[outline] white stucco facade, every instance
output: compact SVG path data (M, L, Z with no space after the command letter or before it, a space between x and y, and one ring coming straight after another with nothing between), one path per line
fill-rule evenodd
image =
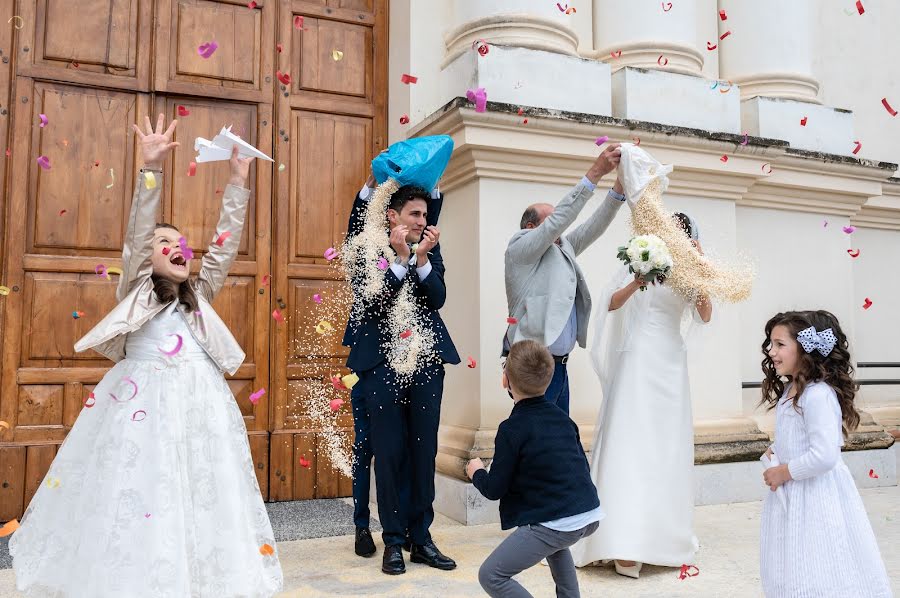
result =
M450 368L444 393L438 468L440 474L438 508L463 519L458 503L472 496L461 469L470 456L491 456L496 425L508 415L512 403L499 387L499 350L507 318L502 255L525 207L536 201L557 202L582 176L598 152L593 139L604 134L614 141L636 140L661 161L675 165L666 205L691 213L700 223L705 251L724 257L743 253L755 259L759 273L749 302L720 308L691 358L691 379L698 461L750 461L733 456L765 445L772 418L754 409L759 390L744 387L760 380L762 330L767 319L781 310L823 308L834 312L850 336L853 355L863 365L857 376L864 381L900 379L900 311L900 280L890 267L900 254L900 180L894 178L900 158L900 116L893 118L881 104L882 97L900 109L900 67L887 57L900 55L900 40L888 28L900 19L900 5L890 0L866 0L864 16L835 3L721 0L674 0L669 11L666 2L597 0L569 3L578 11L566 16L550 1L394 0L390 2L390 142L415 135L450 134L457 147L441 186L447 195L440 222L449 294L443 314L461 355L477 359L478 368ZM867 413L861 430L872 450L883 450L900 424L900 384L866 384L859 399ZM571 414L589 443L602 398L585 350L577 349L570 360ZM591 287L599 291L616 267L615 248L628 238L626 207L604 236L579 259ZM487 89L489 109L481 114L461 98L474 86ZM700 449L715 446L732 456L718 459ZM471 46L478 39L491 45L482 57ZM604 195L600 191L585 209L582 218L594 210ZM400 83L402 72L419 77L416 86ZM895 464L896 450L878 455ZM851 247L862 250L857 260L846 254ZM703 492L704 502L715 502L715 492ZM857 229L851 236L841 230L852 223ZM868 311L861 308L867 296L874 304Z

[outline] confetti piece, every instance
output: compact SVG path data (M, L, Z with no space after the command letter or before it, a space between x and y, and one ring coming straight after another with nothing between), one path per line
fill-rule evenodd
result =
M178 240L180 248L182 252L185 259L188 260L193 259L194 253L192 249L188 246L186 238L182 236Z
M331 400L329 404L331 411L335 412L339 411L342 406L345 402L343 399L337 398Z
M476 367L476 361L473 357L469 356L467 359L467 367L471 369L477 368Z
M707 49L710 51L712 51L716 49L717 48L717 44L713 44L713 43L708 41L707 44Z
M260 554L264 555L265 556L270 556L274 554L274 550L272 546L266 543L262 545L259 549Z
M215 244L219 246L223 246L226 240L231 236L231 232L230 231L226 231L219 235L218 237L215 241Z
M725 10L724 9L720 9L722 10L719 10L719 16L721 21L723 21L727 20L727 15Z
M0 529L0 537L6 537L10 535L16 531L19 527L19 523L15 518L5 524Z
M565 11L568 6L566 3L566 7L563 7L561 3L556 3L557 6L560 11L561 12L565 12Z
M145 518L149 519L151 516L151 514L149 513L144 514Z
M147 414L145 410L138 410L133 413L132 417L132 421L142 421L147 418Z
M743 132L743 139L740 145L745 146L747 145L749 140L749 136L747 132Z
M283 172L284 171L286 167L285 164L281 163L282 164L279 164L278 170L279 172Z
M773 171L773 169L769 163L764 163L761 167L762 172L767 175L771 174Z
M289 73L282 73L281 71L277 71L276 76L281 83L286 86L289 86L291 82L291 78Z
M250 395L249 400L251 404L256 405L261 397L267 392L264 388L260 388L260 389L254 392Z
M329 247L324 253L324 257L329 261L331 261L338 257L338 252L333 247Z
M148 171L144 173L144 180L145 186L148 190L153 189L157 187L156 179L153 172Z
M0 285L0 296L8 296L10 293L10 289L9 287Z
M466 95L469 102L475 103L476 107L476 112L481 113L486 111L487 94L484 88L478 88L474 90L472 89L467 90Z
M808 118L809 117L805 116L800 119L800 125L802 126L806 126L808 119Z
M179 117L186 117L190 115L190 113L189 109L182 105L178 105L177 108L177 112Z
M59 216L63 216L68 211L65 209L63 209L59 211Z
M48 476L45 482L46 486L50 488L56 488L60 487L61 483L59 479L59 478L50 477Z
M622 53L622 51L621 49L610 53L611 58L617 58L621 57Z
M852 258L858 258L861 252L859 249L848 249L847 252Z
M663 1L662 6L664 12L667 12L671 10L673 6L672 2L664 3Z
M340 50L336 49L332 51L332 59L336 62L338 62L342 60L344 56L344 53Z
M726 83L719 86L719 92L723 94L728 93L733 86L732 82L731 81L727 81Z
M861 149L862 145L860 141L857 140L853 142L857 145L856 146L852 152L854 155L858 153Z
M0 428L4 428L7 430L9 430L10 429L10 425L5 421L0 421Z
M416 84L418 80L418 78L404 73L401 77L401 82L405 84Z
M846 226L842 227L843 232L846 234L850 234L854 233L856 229L855 226L849 225L851 226Z
M864 310L868 310L873 304L873 302L867 297L866 299L865 297L863 308Z
M301 456L298 461L298 462L300 466L308 469L310 466L310 461L305 458L305 456Z
M870 469L868 474L870 478L874 479L878 479L880 477L874 471L874 469Z
M408 115L405 114L401 116L399 121L401 125L405 125L409 123L410 119Z
M44 128L48 123L48 119L46 115L44 114L39 114L40 124L40 128Z
M680 571L679 575L679 579L683 580L689 577L694 577L699 575L699 569L694 565L689 565L683 564Z
M600 136L602 137L598 137L595 141L595 145L600 146L607 142L610 138L607 136Z
M257 4L255 0L251 0L247 5L249 9L253 9L257 8Z
M860 15L864 14L865 10L864 8L861 0L857 0L856 5L857 10L859 14Z
M293 24L295 29L301 30L303 29L304 21L304 17L299 15L296 15L293 20Z
M106 278L108 281L110 278L107 269L104 264L98 264L94 269L96 275L100 278ZM167 248L163 248L163 253L165 256Z
M724 162L722 163L727 163L728 161L728 157L727 155L723 155L720 157L720 161Z
M378 260L377 267L382 271L386 270L389 266L388 262L384 257L380 257Z
M883 98L881 102L885 108L889 113L892 117L896 117L898 113L896 110L894 110L888 102L887 98Z
M731 35L731 30L728 30L719 36L719 41L723 40L727 37Z
M283 44L281 43L277 43L276 45L276 49L278 53L282 53L283 51Z
M473 49L475 49L481 57L486 56L489 52L489 46L486 41L482 39L479 39L473 42Z
M109 171L111 181L106 187L106 189L110 189L114 186L115 182L114 170L111 167Z
M828 222L827 219L823 219L823 228L824 228L828 226Z
M572 14L577 12L575 7L570 7L565 10L565 14L568 15Z
M114 400L118 402L126 402L131 400L135 398L138 393L138 386L131 378L126 376L122 378L120 382L125 382L132 386L133 390L132 394L129 398L124 400L120 400L115 394L109 393Z
M359 379L358 375L354 373L350 373L350 374L343 376L341 380L347 388L352 390L353 387L358 383Z
M332 331L333 331L333 327L331 323L327 321L323 320L316 325L315 329L318 334L323 335L327 334Z
M167 335L177 337L176 345L173 349L168 351L158 347L158 350L166 356L171 357L177 354L182 349L183 343L183 339L181 335L175 333Z
M16 20L16 24L13 26L17 29L22 29L24 26L24 20L21 16L15 15L9 19L8 22L9 23L14 20Z
M187 172L187 176L192 177L196 175L197 166L196 162L192 161L189 163L189 167Z
M667 65L669 61L668 60L664 55L660 55L657 61L660 66L665 66Z
M73 311L72 314L73 319L79 319L85 315L85 312L81 311Z
M121 276L123 272L120 268L116 267L108 267L107 270L107 277L109 280L109 275L112 274L117 274Z
M506 321L507 321L508 324L513 325L517 324L517 319L513 317L508 317Z
M198 48L198 53L202 58L207 59L211 57L213 53L217 50L218 46L217 42L211 41L200 45Z
M272 313L273 318L279 323L283 324L285 321L283 316L278 309L274 309Z
M399 335L400 338L403 339L409 338L412 334L412 332L408 329L407 329L402 332Z
M49 158L42 155L37 158L37 162L40 167L45 170L49 170L51 167Z
M95 396L92 391L83 401L83 407L88 408L92 408L96 404L96 400Z
M340 391L349 390L343 383L340 376L334 375L336 376L331 376L331 383L334 389Z
M163 247L161 251L161 253L165 256L169 255L169 254L171 251L171 249L167 247Z
M11 153L9 148L7 148L5 154L8 157L10 157Z
M313 301L318 304L321 304L323 300L320 294L314 294L312 297Z

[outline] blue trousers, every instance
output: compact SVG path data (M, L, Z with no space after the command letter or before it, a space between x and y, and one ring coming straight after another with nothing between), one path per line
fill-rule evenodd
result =
M545 397L547 401L557 405L561 409L568 415L569 413L569 382L567 372L567 364L560 363L556 363L553 377L545 393Z

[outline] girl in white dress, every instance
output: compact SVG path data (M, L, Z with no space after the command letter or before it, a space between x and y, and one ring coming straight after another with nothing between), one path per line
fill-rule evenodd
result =
M597 302L592 357L603 387L604 398L596 427L590 473L598 490L601 506L607 514L596 533L570 548L577 567L614 559L617 573L637 579L643 562L673 568L691 562L698 545L693 529L693 473L694 454L692 414L685 342L682 333L683 317L708 323L712 315L712 304L703 298L693 303L674 293L665 283L638 290L645 282L624 271ZM702 255L697 224L683 213L675 216Z
M231 182L225 190L217 237L202 260L199 277L189 281L190 252L177 228L154 222L159 211L164 161L173 146L174 120L164 132L161 114L155 132L146 118L146 132L137 130L145 163L138 178L128 224L116 308L75 346L79 350L94 348L117 362L90 394L9 543L19 590L33 596L217 598L232 596L270 597L282 588L282 576L272 529L257 483L242 415L222 373L234 373L245 355L210 305L238 251L250 192L245 188L251 160L231 156Z
M844 436L858 426L860 418L854 404L856 390L847 339L834 315L825 311L779 313L766 323L763 368L762 403L776 410L775 444L766 453L781 463L764 471L764 480L773 492L765 500L761 523L760 568L763 590L768 598L814 598L840 597L879 598L892 596L889 580L865 509L852 477L841 457ZM774 493L783 487L784 502Z

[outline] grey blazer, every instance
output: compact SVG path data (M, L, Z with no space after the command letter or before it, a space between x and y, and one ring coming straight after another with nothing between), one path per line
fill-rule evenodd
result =
M578 183L559 203L554 210L538 227L517 231L509 242L505 256L505 281L509 315L517 320L517 324L510 324L506 334L511 344L526 339L536 340L546 346L551 345L561 334L568 320L574 299L576 308L578 345L585 348L591 307L590 294L580 268L575 259L608 228L623 203L608 195L601 205L589 219L564 236L564 232L572 224L594 193L582 183ZM554 243L558 237L561 245Z

